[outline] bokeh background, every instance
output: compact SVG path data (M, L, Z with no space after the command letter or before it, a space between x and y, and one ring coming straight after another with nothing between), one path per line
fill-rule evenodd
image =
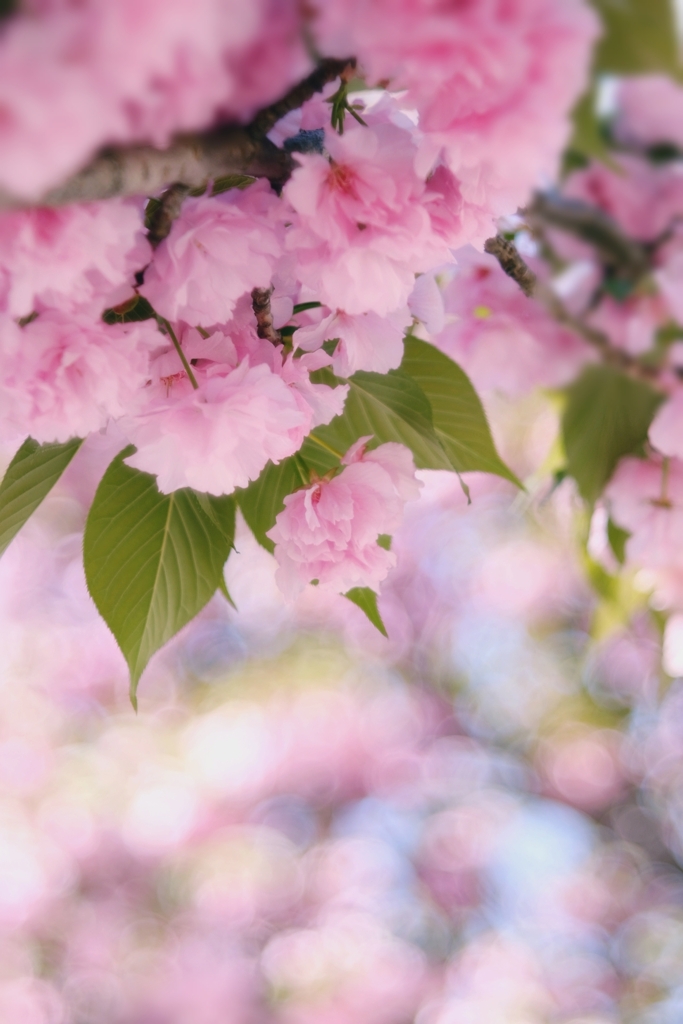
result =
M595 529L592 536L570 482L555 480L557 413L551 395L513 404L488 398L489 411L502 454L527 483L526 494L497 479L470 475L471 506L454 475L423 472L424 490L393 542L400 560L379 601L390 639L385 640L349 601L308 588L296 605L286 605L274 585L274 562L241 525L225 575L237 612L220 596L152 661L140 684L137 717L128 703L125 663L87 595L81 567L81 533L88 501L113 452L107 438L91 438L0 564L0 1021L21 1024L661 1024L678 1024L683 1017L683 686L660 667L661 631L656 612L646 610L648 579L613 575ZM667 658L681 657L673 638Z

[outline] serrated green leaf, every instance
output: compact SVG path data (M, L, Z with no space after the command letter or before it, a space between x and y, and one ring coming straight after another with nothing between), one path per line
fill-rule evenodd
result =
M362 371L355 374L348 380L350 387L344 411L327 426L317 427L313 433L334 451L344 454L361 436L372 435L378 444L389 442L400 442L412 450L418 468L451 469L451 464L434 431L431 406L425 394L417 382L399 369L384 375Z
M459 366L433 345L408 335L405 344L405 351L401 369L417 383L431 405L434 431L449 460L449 467L459 472L480 471L499 475L521 487L519 480L498 456L482 404L469 379Z
M223 568L234 542L235 506L231 496L216 498L185 489L166 495L159 492L154 477L128 466L122 461L136 450L130 446L117 456L107 470L99 486L86 523L84 539L84 563L88 588L97 607L114 635L128 663L131 679L131 698L135 706L138 680L152 655L199 612L221 586ZM208 500L210 515L203 510Z
M265 548L272 553L275 545L265 534L274 525L276 517L284 507L284 498L303 486L307 486L309 482L308 469L301 456L297 454L282 461L276 466L270 461L256 480L246 488L235 491L235 497L246 522L257 540Z
M681 67L677 28L672 0L590 0L603 21L604 32L596 47L594 65L597 72L628 75L661 72L681 78Z
M377 594L368 587L356 587L342 595L361 609L371 623L383 635L388 638L388 634L380 614L377 603Z
M45 498L71 461L82 443L82 439L74 439L62 444L40 444L29 437L21 446L10 464L0 485L0 553L1 555L24 524Z
M621 457L635 452L646 440L649 427L663 396L646 384L628 377L619 371L607 366L591 366L586 368L578 380L567 389L568 400L562 420L562 431L567 460L567 471L576 481L585 500L592 503L598 498Z

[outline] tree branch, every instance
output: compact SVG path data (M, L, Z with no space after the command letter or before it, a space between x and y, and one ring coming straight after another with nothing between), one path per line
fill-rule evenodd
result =
M485 251L496 258L504 272L516 282L527 297L540 302L557 322L571 329L598 351L603 361L639 379L653 383L658 377L658 369L647 365L623 350L614 346L606 334L592 327L569 312L557 294L547 285L538 279L514 245L502 236L498 235L487 240L484 245Z
M343 59L328 58L321 61L314 71L305 79L299 83L279 101L257 114L249 127L250 132L254 135L265 136L281 118L293 110L299 109L307 100L317 93L322 91L324 86L351 68L355 68L356 64L355 58L351 57Z
M611 269L624 279L635 283L651 269L651 261L648 246L628 237L609 214L588 203L552 192L536 193L532 202L522 213L532 230L537 223L564 231L586 242L592 246L603 265Z
M226 125L193 134L178 136L165 151L144 144L104 148L90 164L62 185L49 191L35 203L29 203L0 190L0 209L20 208L33 205L54 206L126 196L154 195L173 185L182 185L189 189L204 187L209 180L234 175L245 175L268 178L275 187L281 187L290 175L295 165L291 155L272 144L265 135L281 117L300 106L353 63L353 59L323 60L313 72L276 103L260 112L249 126Z

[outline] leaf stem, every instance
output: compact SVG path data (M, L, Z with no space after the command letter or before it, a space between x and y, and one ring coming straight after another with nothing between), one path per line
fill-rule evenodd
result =
M159 319L168 333L179 356L192 387L196 390L198 389L198 384L191 367L173 330L169 321L161 317Z
M321 439L311 432L308 436L311 440L318 444L321 447L326 450L337 458L341 460L343 458L343 454L337 451Z

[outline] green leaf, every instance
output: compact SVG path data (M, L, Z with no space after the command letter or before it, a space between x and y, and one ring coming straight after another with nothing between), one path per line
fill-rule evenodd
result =
M235 497L247 524L260 544L272 553L275 545L265 534L274 525L276 517L284 507L284 498L296 490L309 484L309 475L307 466L299 454L281 461L277 466L269 462L256 481L252 482L247 488L236 490Z
M0 554L2 554L17 533L47 495L67 467L82 443L82 439L74 439L62 444L39 444L29 437L21 446L12 460L0 485Z
M611 549L618 563L623 566L626 560L626 544L631 535L629 531L619 527L610 517L607 524L607 538Z
M482 404L469 379L459 366L433 345L408 335L406 339L404 358L400 368L421 387L431 406L435 433L449 460L449 467L459 472L481 471L499 475L521 487L519 480L498 456Z
M645 442L650 424L663 397L648 385L628 377L619 371L607 366L589 366L578 380L567 389L568 400L562 420L562 430L569 474L576 480L581 494L589 503L593 503L601 493L621 457L635 452Z
M388 638L388 634L378 609L376 593L367 587L356 587L345 593L344 596L362 610L368 619L378 630L383 635Z
M681 68L676 20L673 3L669 0L591 0L601 17L605 31L596 48L594 62L596 72L628 75L662 72L681 78Z
M185 489L166 495L159 493L154 477L124 464L123 460L136 450L129 446L110 464L98 488L86 524L84 540L84 563L89 592L125 656L131 675L131 699L135 707L137 683L151 656L199 612L221 586L223 568L234 542L235 506L232 496L216 498Z
M380 534L377 539L377 544L382 548L388 551L391 550L392 542L392 536L387 534Z
M107 309L103 312L102 317L105 323L112 325L118 323L137 322L153 318L155 314L154 310L148 301L142 296L136 294L129 299L115 307Z
M447 469L453 468L434 431L431 406L425 394L416 381L400 370L383 375L363 371L355 373L348 381L350 387L344 411L328 425L316 428L313 434L342 456L361 436L372 435L378 444L389 442L399 442L411 448L418 468Z

